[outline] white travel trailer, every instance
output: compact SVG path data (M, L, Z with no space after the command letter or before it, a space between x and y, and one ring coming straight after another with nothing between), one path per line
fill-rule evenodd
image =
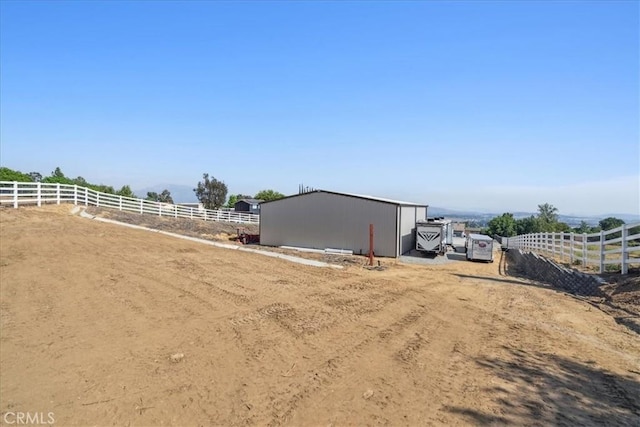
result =
M467 260L481 260L493 262L493 239L489 236L478 234L471 234L467 236L466 245L466 256Z
M441 218L431 218L424 221L416 221L416 250L433 254L444 254L447 250L447 246L452 244L453 238L453 232L452 221Z

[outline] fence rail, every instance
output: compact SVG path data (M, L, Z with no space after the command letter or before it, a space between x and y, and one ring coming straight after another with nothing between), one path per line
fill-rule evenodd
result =
M585 267L592 265L597 266L600 273L606 272L608 265L614 265L616 270L618 265L622 274L627 274L630 265L640 265L640 223L625 224L617 228L592 234L566 233L537 233L504 238L502 246L509 249L520 249L545 254L564 261L568 261L573 265L581 265Z
M79 205L92 206L115 209L142 214L148 214L167 217L197 219L208 221L221 221L239 223L259 223L259 215L222 210L214 210L202 209L121 196L97 191L75 185L48 183L0 181L0 206L12 206L16 208L22 205L35 205L69 203Z

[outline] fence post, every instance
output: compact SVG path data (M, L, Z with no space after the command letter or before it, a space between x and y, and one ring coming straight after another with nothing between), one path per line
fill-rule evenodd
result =
M123 202L122 201L123 196L120 195L119 198L119 210L122 211L122 206Z
M605 255L604 253L605 249L604 238L604 230L601 230L600 233L600 261L599 272L602 273L604 272L604 265L605 258L604 260Z
M556 234L557 233L553 232L551 234L550 232L551 249L551 253L554 258L556 255L555 240L556 242Z
M194 209L192 206L190 209L190 219L193 219L193 213Z
M587 265L588 254L587 241L587 234L585 233L583 233L583 238L582 242L583 250L583 266L586 267Z
M143 214L143 199L140 199L140 214Z
M85 187L84 190L85 206L88 206L88 188Z
M18 182L14 180L13 187L14 208L18 208Z
M162 215L163 203L159 202L157 203L158 209L158 214L161 218Z
M77 205L78 203L78 196L77 194L78 190L78 186L74 184L74 205Z
M96 206L100 207L100 192L96 192Z
M60 205L61 201L60 187L60 183L57 183L56 186L56 191L57 205Z
M622 239L621 246L622 250L621 254L622 258L621 263L621 274L625 275L628 274L628 268L627 239L629 230L627 224L622 224Z
M40 207L41 205L41 184L39 181L36 186L37 190L37 206Z
M174 217L177 218L178 216L178 205L174 205Z
M570 234L569 245L570 243L570 264L573 265L574 259L574 234L572 231Z

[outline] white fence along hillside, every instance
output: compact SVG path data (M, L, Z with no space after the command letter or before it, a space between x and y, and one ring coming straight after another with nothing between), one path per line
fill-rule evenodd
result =
M22 205L33 205L71 203L78 205L92 206L115 209L142 214L148 214L167 217L197 219L208 221L222 221L238 223L259 223L259 215L229 211L201 209L120 196L96 191L75 185L28 182L22 182L0 181L0 205L18 207Z
M640 266L640 223L626 224L618 228L591 234L563 233L539 233L523 235L503 239L503 247L519 249L545 254L563 261L567 261L573 265L589 266L593 265L598 267L600 273L607 271L607 265L614 265L613 270L618 270L618 264L622 274L627 274L630 265Z

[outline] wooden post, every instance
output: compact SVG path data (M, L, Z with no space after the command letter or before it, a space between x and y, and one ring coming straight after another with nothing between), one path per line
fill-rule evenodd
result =
M583 249L582 254L583 258L582 259L583 263L582 263L585 268L587 266L588 256L588 251L587 242L588 238L586 233L583 233L582 242Z
M374 225L370 223L369 228L369 265L373 267L374 247Z
M56 195L57 205L60 205L61 201L61 196L60 185L58 182L56 185Z
M37 184L37 206L40 207L41 205L41 184L39 181Z
M13 186L13 195L14 201L13 199L14 204L14 208L18 209L18 182L16 181L14 181Z
M74 205L77 205L78 203L78 186L74 184Z

